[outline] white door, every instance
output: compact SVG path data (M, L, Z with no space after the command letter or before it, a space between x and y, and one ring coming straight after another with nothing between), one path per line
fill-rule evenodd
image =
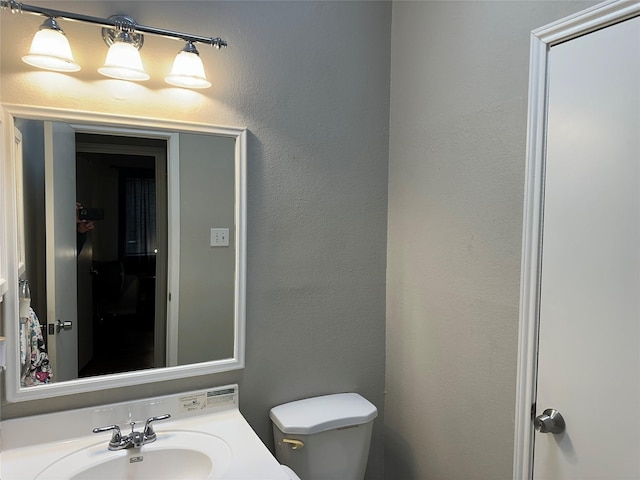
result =
M549 88L547 153L545 178L537 399L535 415L541 415L546 408L557 409L566 421L566 431L558 434L536 432L534 440L534 479L640 479L640 18L635 18L552 47L549 56Z
M75 131L66 124L46 121L44 125L45 145L45 186L46 208L47 292L48 352L53 372L53 381L58 382L77 378L78 370L78 352L76 323L77 313L77 269L76 198ZM72 329L59 329L56 325L58 319L62 322L72 322Z

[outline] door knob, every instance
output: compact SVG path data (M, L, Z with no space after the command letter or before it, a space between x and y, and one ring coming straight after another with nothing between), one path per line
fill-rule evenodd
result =
M56 333L58 333L62 330L68 331L67 330L72 330L72 321L64 321L64 322L59 319L58 319L56 323Z
M558 434L564 432L566 425L562 415L556 409L546 409L543 413L534 419L534 423L535 429L542 433L547 433Z

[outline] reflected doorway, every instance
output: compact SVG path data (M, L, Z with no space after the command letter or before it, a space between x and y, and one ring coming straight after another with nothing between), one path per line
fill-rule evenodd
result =
M78 233L77 280L78 316L78 378L151 368L164 365L166 329L164 319L166 315L165 303L157 300L166 298L167 191L166 172L166 140L76 133L76 194L79 205L79 222L92 227L87 233Z

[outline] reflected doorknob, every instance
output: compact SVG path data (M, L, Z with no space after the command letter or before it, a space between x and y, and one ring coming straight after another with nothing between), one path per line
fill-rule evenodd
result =
M64 321L64 322L59 319L58 319L56 323L56 333L58 333L62 330L63 330L67 331L72 329L72 321Z
M546 409L543 413L534 419L534 423L535 429L542 433L547 433L558 434L564 432L566 425L562 415L556 409Z

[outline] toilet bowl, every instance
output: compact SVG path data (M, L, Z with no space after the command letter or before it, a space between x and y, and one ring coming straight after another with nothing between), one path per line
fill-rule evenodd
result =
M281 465L282 468L289 477L290 480L301 480L300 478L292 469L285 465Z
M377 415L377 408L363 397L355 393L340 393L295 401L272 408L270 414L273 425L276 457L280 463L292 469L301 480L360 480L364 478L369 451L373 422Z

